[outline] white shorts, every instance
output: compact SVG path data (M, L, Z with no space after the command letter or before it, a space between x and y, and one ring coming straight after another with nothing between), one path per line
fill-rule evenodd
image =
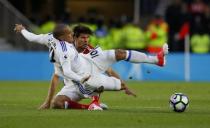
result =
M118 79L114 77L110 77L103 74L94 74L96 75L91 75L90 79L87 81L85 85L81 85L80 83L76 82L71 82L65 83L66 85L56 94L59 95L64 95L71 99L71 100L76 101L80 101L81 99L90 98L91 96L98 95L98 93L94 92L93 91L98 88L102 86L103 86L105 91L113 91L120 90L121 88L121 81ZM89 86L90 85L92 86Z
M94 95L98 95L99 94L92 91L94 90L88 90L83 87L84 85L79 84L81 83L69 81L64 81L65 85L57 94L58 95L64 95L71 99L71 100L76 101L80 101L82 99L89 98Z
M64 95L71 99L73 101L80 101L80 100L85 98L84 95L80 94L79 89L78 91L77 87L65 85L57 94L56 96L60 95Z

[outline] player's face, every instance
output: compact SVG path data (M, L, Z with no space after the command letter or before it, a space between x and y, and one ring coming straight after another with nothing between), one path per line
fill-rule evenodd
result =
M77 49L83 50L87 47L89 40L89 36L91 35L87 34L80 34L79 37L75 38L75 42L76 42Z

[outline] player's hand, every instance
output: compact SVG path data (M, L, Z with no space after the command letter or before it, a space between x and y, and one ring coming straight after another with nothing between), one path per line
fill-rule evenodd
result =
M91 76L92 75L88 75L88 76L83 77L81 81L79 81L83 84L87 81L88 81Z
M48 109L50 108L50 103L46 102L45 102L37 109L41 110Z
M136 97L137 95L127 87L124 81L120 81L122 82L123 89L124 87L125 94L130 95Z
M24 29L26 28L21 24L15 24L15 26L14 31L17 33L19 33Z
M130 95L136 97L138 96L133 92L127 88L126 90L125 88L125 94Z

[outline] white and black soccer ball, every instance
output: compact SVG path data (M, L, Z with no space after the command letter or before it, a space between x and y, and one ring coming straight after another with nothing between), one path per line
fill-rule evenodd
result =
M170 104L170 108L171 107L173 111L178 112L184 112L189 105L189 99L185 94L181 93L177 93L173 94L170 98L170 102L169 100Z

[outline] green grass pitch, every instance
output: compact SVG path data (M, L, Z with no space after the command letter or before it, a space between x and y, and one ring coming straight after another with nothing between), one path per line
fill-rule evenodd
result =
M44 100L47 93L49 82L17 82L0 82L0 128L206 128L210 127L210 83L201 83L199 82L195 83L173 82L128 82L127 84L139 95L135 98L126 95L122 92L105 92L102 94L101 101L105 103L109 106L109 110L105 111L70 110L45 110L41 111L37 109ZM169 96L175 92L180 92L184 93L189 97L190 101L188 109L183 113L176 113L170 110L169 105ZM88 103L89 101L85 99L84 103Z

